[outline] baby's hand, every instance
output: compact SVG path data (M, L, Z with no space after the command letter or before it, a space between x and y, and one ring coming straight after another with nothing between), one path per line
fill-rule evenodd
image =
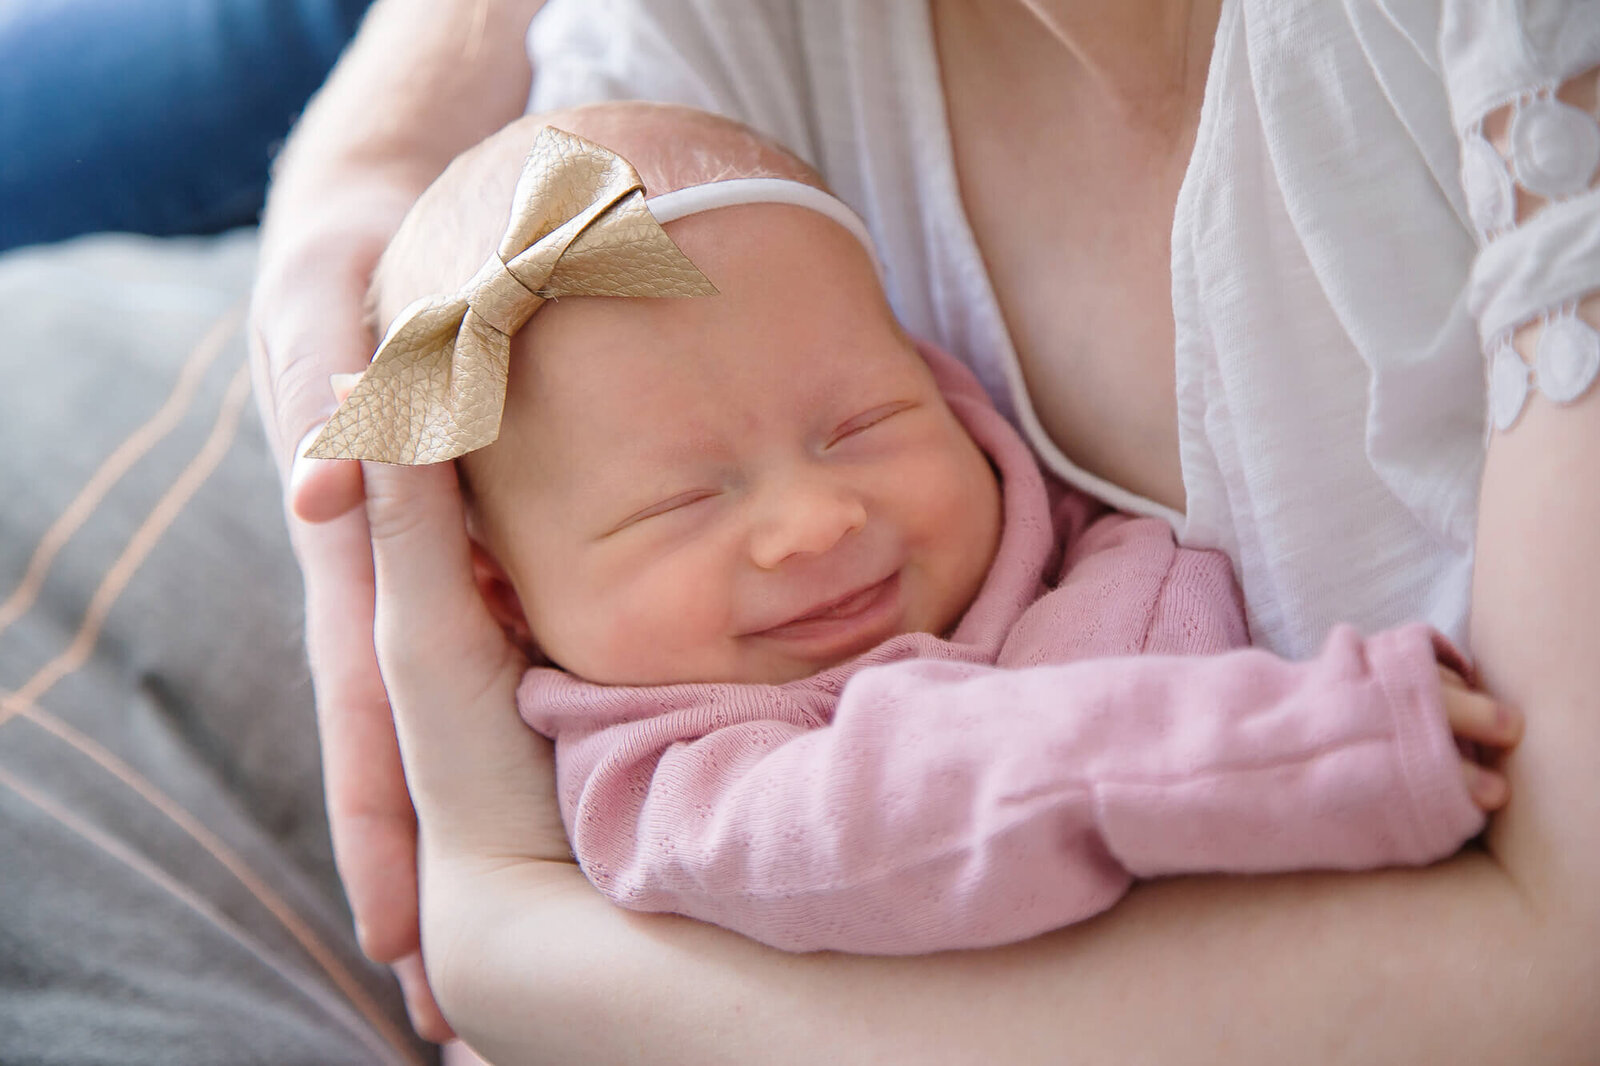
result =
M1451 730L1457 739L1472 742L1478 752L1478 760L1462 758L1463 770L1469 791L1475 803L1484 811L1494 811L1504 806L1509 796L1509 785L1504 775L1492 766L1521 739L1524 718L1519 710L1469 686L1456 671L1442 665L1438 667L1443 704Z

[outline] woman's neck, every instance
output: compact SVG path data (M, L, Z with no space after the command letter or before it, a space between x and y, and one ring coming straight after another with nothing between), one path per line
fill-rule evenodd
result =
M973 13L992 20L1027 19L1035 33L1042 27L1051 45L1065 49L1087 82L1130 117L1161 123L1190 110L1187 104L1203 85L1222 0L1010 0L1004 3L978 0L972 4Z

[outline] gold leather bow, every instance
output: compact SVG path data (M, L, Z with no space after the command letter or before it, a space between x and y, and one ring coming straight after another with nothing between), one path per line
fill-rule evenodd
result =
M684 255L645 206L642 182L633 167L610 150L561 130L546 126L536 136L514 194L510 225L496 253L458 293L417 300L398 317L355 386L305 454L311 457L358 459L417 466L449 460L492 443L498 436L505 397L511 338L548 298L572 295L651 297L714 295L717 290Z

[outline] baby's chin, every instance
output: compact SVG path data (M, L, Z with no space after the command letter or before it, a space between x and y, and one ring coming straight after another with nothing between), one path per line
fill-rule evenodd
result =
M627 656L620 660L603 655L585 655L580 649L567 649L561 660L548 658L544 664L592 684L619 687L660 687L683 684L741 683L758 684L779 684L818 672L803 665L768 661L764 658L731 653L729 649L706 649L704 654L694 654L685 649L679 649L657 661L645 656ZM658 649L666 645L664 641L655 645Z
M792 661L774 661L762 656L759 660L720 663L715 666L686 670L681 667L657 670L621 669L596 669L587 674L568 671L592 683L612 686L657 687L681 684L739 684L780 685L812 676L837 664L829 663L818 665Z
M620 687L658 687L681 684L736 684L781 685L813 676L856 657L864 652L838 656L825 661L803 660L779 655L754 653L745 648L743 655L715 656L715 660L687 666L681 657L670 665L664 664L656 668L633 661L627 665L585 661L580 657L573 661L583 662L584 668L576 669L548 659L545 664L593 684Z

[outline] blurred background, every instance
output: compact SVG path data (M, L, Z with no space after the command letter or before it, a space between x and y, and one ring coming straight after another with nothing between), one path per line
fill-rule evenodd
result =
M210 233L256 221L271 161L307 100L326 76L368 6L368 0L0 0L0 251L106 230L162 235Z
M255 266L257 220L275 153L361 20L368 0L0 0L0 857L0 903L0 1064L166 1066L174 1062L303 1064L431 1063L434 1052L412 1035L390 972L363 959L336 876L323 802L315 714L302 644L302 589L281 513L281 485L251 401L245 320Z

